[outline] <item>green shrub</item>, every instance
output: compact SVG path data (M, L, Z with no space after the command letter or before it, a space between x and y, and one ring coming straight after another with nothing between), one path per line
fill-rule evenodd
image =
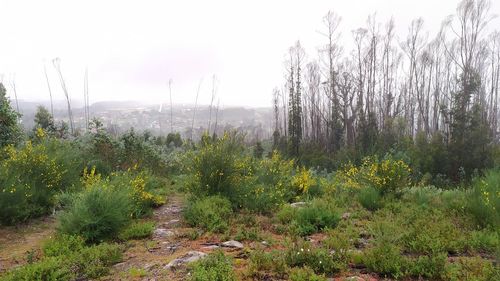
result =
M454 263L447 264L446 269L446 279L456 281L481 281L500 280L500 270L498 266L494 266L491 261L485 260L479 257L462 257L457 259Z
M258 278L262 274L274 273L278 275L278 277L282 277L285 275L288 268L286 264L283 256L281 252L274 251L272 252L266 252L261 249L257 249L251 252L250 255L249 260L248 275Z
M79 273L79 275L88 279L93 279L108 274L110 266L119 262L122 260L122 253L123 249L117 244L100 243L102 244L84 248L79 252L75 253L71 258L71 268Z
M250 228L243 227L239 227L237 232L234 237L235 240L240 241L258 241L262 240L262 237L259 228L254 227Z
M315 199L308 205L304 207L299 208L295 211L294 216L291 222L292 231L296 232L298 235L305 236L315 233L319 232L327 228L333 228L337 225L340 220L340 217L338 213L334 208L331 203L319 199Z
M285 260L288 266L293 267L302 267L306 266L312 269L317 273L322 273L331 274L336 273L342 270L345 266L345 261L339 261L333 258L332 257L332 253L326 249L322 248L313 247L311 243L299 241L300 242L294 243L287 248L285 255Z
M478 231L472 231L468 240L468 245L474 250L480 252L487 252L487 253L500 255L500 235L499 231L483 230Z
M237 280L233 271L232 267L232 263L230 259L224 255L223 251L217 251L198 261L191 266L192 274L190 280L193 281L235 281Z
M366 267L372 271L376 272L382 275L397 278L404 276L405 266L405 260L403 259L401 249L395 245L389 243L383 242L377 244L366 251L363 257L363 262Z
M153 233L155 226L156 225L152 222L134 222L121 231L118 236L119 239L124 240L141 239L150 237Z
M307 267L303 267L305 268L294 268L290 271L289 280L294 281L326 281L329 280L322 275L319 275L315 274L313 270Z
M227 230L229 226L228 221L232 213L231 204L227 199L219 196L210 196L190 202L186 207L183 214L188 224L202 228L207 231L214 232L223 232Z
M447 253L439 253L435 254L420 256L418 258L408 259L406 263L407 267L408 274L412 276L421 278L422 277L432 280L439 280L443 278L445 274L445 267L447 259Z
M472 189L469 197L467 209L472 215L479 226L484 227L490 226L491 227L496 228L500 227L500 170L491 170L486 173L485 178L478 178L474 180Z
M129 195L125 192L95 185L87 189L78 197L70 208L59 216L59 231L64 234L79 235L83 237L86 242L94 243L115 237L121 229L127 225L131 218L131 203Z
M362 206L368 210L373 211L374 211L382 207L382 196L381 196L379 191L375 188L370 186L370 187L363 188L359 191L358 196L358 200Z
M40 261L30 264L23 266L12 271L3 277L2 280L7 281L59 281L72 280L76 277L69 266L67 266L66 262L63 258L57 257L50 257Z
M82 250L85 246L85 242L83 238L79 236L74 236L62 234L48 240L43 244L42 249L43 254L48 257L68 256L74 253Z

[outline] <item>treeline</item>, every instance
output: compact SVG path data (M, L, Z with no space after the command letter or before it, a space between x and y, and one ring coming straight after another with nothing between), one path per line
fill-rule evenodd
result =
M284 87L275 89L273 95L274 121L274 147L294 157L299 157L304 164L334 168L345 161L358 161L367 155L393 153L400 153L409 160L421 174L444 175L453 180L471 176L475 171L494 165L493 150L498 142L499 126L498 94L500 71L500 32L494 29L493 18L489 11L490 2L486 0L462 0L458 5L455 15L445 19L440 30L434 38L429 38L422 19L414 19L409 27L407 36L401 40L395 36L395 24L392 19L385 23L378 22L374 16L368 17L367 25L351 32L354 49L346 52L340 44L341 17L330 11L323 17L325 44L319 50L318 59L308 60L300 41L289 49Z

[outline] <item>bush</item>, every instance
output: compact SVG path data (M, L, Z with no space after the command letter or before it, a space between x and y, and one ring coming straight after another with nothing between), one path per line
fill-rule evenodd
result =
M291 224L290 230L301 236L305 236L322 231L327 228L334 228L340 220L340 216L330 202L318 199L314 199L309 205L299 208L293 208L287 205L283 207L281 211L278 213L278 217L283 224Z
M500 170L491 170L486 173L485 178L478 178L474 180L473 185L468 203L467 210L471 213L477 224L481 227L488 227L496 228L500 227Z
M314 247L308 242L304 242L300 241L297 243L295 243L288 247L285 254L285 260L288 266L293 267L302 267L306 266L312 269L316 273L323 274L321 273L331 274L336 273L340 271L344 268L344 261L339 261L333 258L331 253L327 249Z
M369 187L363 188L359 191L358 196L358 200L363 207L368 210L373 211L374 211L382 207L382 198L379 191L375 188L370 186Z
M236 203L242 195L239 188L247 177L250 171L248 164L249 158L243 158L242 153L243 149L241 136L226 134L220 139L202 142L201 148L192 155L188 156L189 161L187 170L193 175L193 181L190 186L190 191L197 196L211 195L222 195L229 199L232 203Z
M363 262L365 266L369 269L382 275L397 278L404 276L405 262L402 256L401 249L395 245L386 242L382 242L368 249L365 253L363 257Z
M233 271L232 267L232 263L230 259L224 255L223 251L216 251L205 258L195 263L191 266L192 272L191 281L235 281L237 280Z
M481 281L500 280L500 270L498 266L494 266L491 261L484 260L479 257L462 257L458 258L456 262L448 264L446 267L446 279L455 281L468 280Z
M121 231L118 236L119 239L124 240L141 239L150 237L153 233L155 226L156 225L152 222L136 222L131 224Z
M183 215L189 225L200 227L207 231L214 232L223 232L227 230L229 226L228 221L232 213L231 204L227 199L219 196L210 196L190 202L186 207Z
M122 257L122 249L119 245L103 243L96 246L86 247L82 238L77 236L59 235L54 238L46 241L42 247L43 255L39 261L15 269L7 274L2 280L24 280L29 281L34 280L47 281L95 279L109 273L109 266L121 261Z
M289 278L292 281L327 281L328 279L321 275L316 275L313 270L307 267L303 267L305 268L293 268L290 273Z
M409 275L420 278L423 277L432 280L439 280L443 278L445 274L445 267L447 259L447 253L440 253L436 254L421 256L417 257L419 258L408 259L406 263L408 268L407 270Z
M66 264L65 260L61 258L51 257L42 260L16 269L12 271L2 278L2 280L7 281L60 281L71 280L75 279L75 274L71 270Z
M33 145L28 142L17 150L13 147L9 146L3 150L0 159L5 158L4 162L0 162L0 223L5 224L13 224L33 217L37 217L48 213L54 204L53 195L64 188L62 180L64 171L56 161L49 156L44 145Z
M59 217L59 231L64 234L80 235L84 238L86 242L94 243L115 237L121 229L128 224L131 218L131 203L129 195L125 192L121 190L113 190L105 186L94 185L86 190L76 198L74 203L68 210L63 212Z
M406 187L411 183L410 176L411 170L405 162L401 160L396 160L389 156L382 160L379 160L375 157L367 157L363 159L363 163L359 168L352 165L348 165L336 173L336 181L341 184L349 188L357 189L366 186L371 186L380 191L381 195L393 194L394 195L400 195L405 187Z

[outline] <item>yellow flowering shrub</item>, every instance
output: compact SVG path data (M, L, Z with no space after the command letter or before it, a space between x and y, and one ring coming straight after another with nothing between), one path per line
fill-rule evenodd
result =
M17 221L23 221L31 217L38 216L47 213L53 205L53 194L57 191L62 189L62 179L65 172L48 154L44 145L34 145L29 141L25 145L17 149L12 146L6 147L2 152L4 160L0 164L0 222L9 223L13 223Z
M310 170L303 167L299 169L298 170L295 176L293 176L292 181L292 186L299 191L300 194L304 194L307 193L310 187L316 184L316 181L311 174Z
M489 170L484 177L475 179L473 183L472 189L470 192L469 200L467 201L468 205L468 210L475 219L477 224L482 227L492 226L498 228L500 225L500 171L496 170Z
M356 189L371 186L379 190L382 194L393 193L397 193L410 184L410 179L411 169L403 160L395 160L389 157L379 161L376 157L367 157L363 159L361 166L357 167L351 164L347 165L342 169L337 172L336 177L337 182L338 182L346 187Z

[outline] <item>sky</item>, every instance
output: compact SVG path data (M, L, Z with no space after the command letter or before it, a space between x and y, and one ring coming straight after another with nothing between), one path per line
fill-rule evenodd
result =
M217 97L222 105L270 106L273 88L281 86L284 80L284 62L288 48L299 39L305 48L309 59L317 59L317 49L326 42L320 31L325 30L321 19L330 9L342 17L340 29L347 45L352 41L351 30L365 26L367 17L375 12L378 21L385 22L393 16L400 41L405 37L411 20L422 16L431 37L437 32L443 19L456 11L458 0L311 0L306 1L276 0L229 1L215 0L165 0L161 1L93 0L78 1L70 0L0 0L0 78L11 95L11 82L15 81L18 98L31 101L49 100L49 94L44 73L45 64L54 99L62 100L64 96L52 60L58 56L61 60L61 69L72 100L83 100L84 74L87 68L90 102L131 100L152 103L169 101L168 81L172 79L172 97L175 104L194 103L198 86L202 82L198 104L209 104L215 75ZM500 14L500 1L492 0L492 14ZM500 27L500 22L497 18L492 24Z

